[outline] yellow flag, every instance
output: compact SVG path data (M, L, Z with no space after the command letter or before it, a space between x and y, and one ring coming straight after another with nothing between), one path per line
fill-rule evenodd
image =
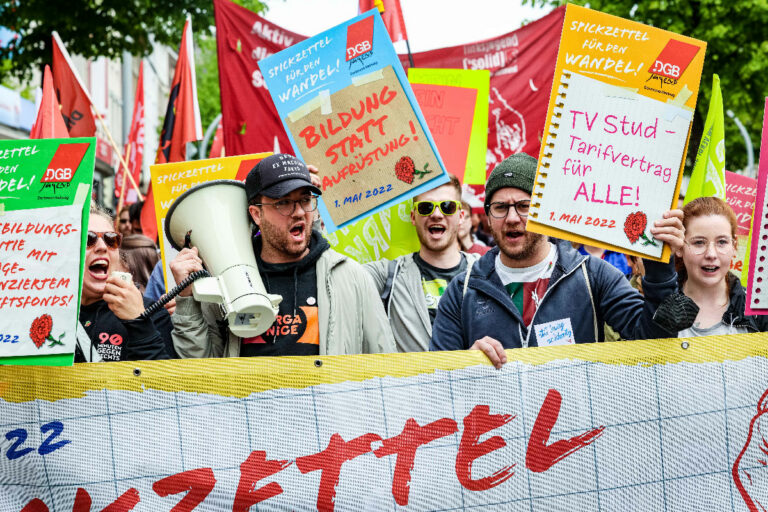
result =
M725 150L723 104L719 77L714 73L711 99L702 137L697 153L690 181L685 196L684 205L698 197L715 196L725 201Z

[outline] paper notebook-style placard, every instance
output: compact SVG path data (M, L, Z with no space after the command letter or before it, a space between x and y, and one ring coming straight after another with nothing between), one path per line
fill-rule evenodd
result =
M705 43L689 38L573 5L568 4L534 189L528 230L662 261L669 259L669 248L651 236L650 227L676 202L704 55Z
M762 314L768 314L768 195L765 190L768 186L768 98L766 98L759 165L758 171L757 196L754 212L749 261L747 292L747 301L745 313L749 315Z

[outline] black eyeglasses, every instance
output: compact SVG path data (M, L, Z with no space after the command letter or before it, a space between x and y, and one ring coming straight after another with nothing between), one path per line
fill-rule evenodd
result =
M530 200L523 200L515 203L495 202L491 203L489 209L490 215L495 218L506 218L511 207L515 207L514 208L519 217L527 217L530 209Z
M455 201L417 201L415 204L416 211L421 216L431 216L437 206L443 214L447 216L454 215L461 206L461 202L453 200Z
M301 198L297 200L286 199L282 199L272 203L254 203L254 206L272 206L281 214L285 216L289 216L293 214L295 210L296 204L299 204L304 212L309 212L317 210L317 196L312 195Z
M95 245L100 237L107 247L113 249L119 248L122 240L122 235L118 233L110 231L108 232L95 232L89 230L87 233L87 247L91 247Z

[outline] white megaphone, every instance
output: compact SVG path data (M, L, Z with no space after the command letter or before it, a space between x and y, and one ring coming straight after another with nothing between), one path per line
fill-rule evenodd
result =
M267 294L260 277L251 242L252 234L244 184L234 180L214 180L196 186L179 196L171 206L165 219L165 234L171 245L178 250L190 245L198 248L199 254L211 276L196 280L192 286L194 298L200 301L222 304L231 331L239 337L255 337L266 331L274 322L282 296Z

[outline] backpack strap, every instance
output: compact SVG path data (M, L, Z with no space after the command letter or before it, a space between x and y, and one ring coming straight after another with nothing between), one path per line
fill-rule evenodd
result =
M590 283L589 276L586 267L586 261L581 264L582 271L585 281L590 300L591 305L593 313L593 326L595 334L595 341L599 340L598 324L597 320L596 309L593 296L592 289Z
M465 276L465 280L463 288L462 297L465 296L467 291L468 287L469 280L472 269L476 260L469 264L468 264Z
M387 272L387 278L383 289L380 295L384 308L388 315L388 307L392 292L394 281L395 271L398 263L397 259L388 261Z

